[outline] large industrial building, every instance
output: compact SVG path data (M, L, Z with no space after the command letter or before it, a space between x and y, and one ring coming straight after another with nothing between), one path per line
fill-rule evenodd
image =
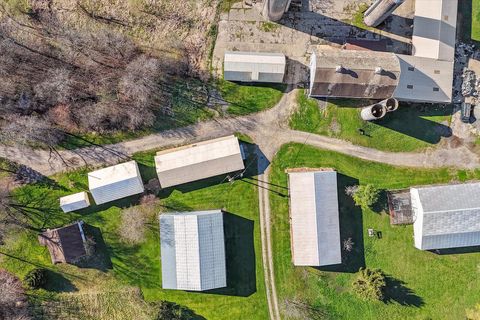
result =
M96 204L101 204L138 194L144 192L144 187L137 163L133 160L128 162L119 164L88 173L88 179L89 189L94 199Z
M440 103L450 103L452 99L453 75L456 30L457 0L422 0L415 3L414 29L412 41L413 55L407 55L368 51L321 49L311 55L310 96L315 97L341 97L379 99L395 98L401 101Z
M224 79L230 81L251 82L282 83L285 74L286 58L284 54L278 53L234 52L226 52L224 56Z
M411 201L414 214L414 243L416 248L423 250L441 249L474 246L480 245L480 196L480 183L469 183L465 184L449 185L411 188Z
M245 169L241 150L238 139L232 135L171 149L158 152L155 158L156 169L160 184L162 188L169 187L237 171Z
M160 214L161 255L162 269L162 288L167 289L202 291L225 287L227 286L226 265L223 219L223 212L218 210Z
M290 194L291 246L293 265L298 266L324 266L342 263L341 254L341 248L337 184L337 176L336 171L329 169L287 169Z

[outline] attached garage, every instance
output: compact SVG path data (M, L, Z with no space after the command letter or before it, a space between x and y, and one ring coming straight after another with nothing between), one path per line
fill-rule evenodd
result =
M97 204L101 204L138 194L144 192L144 187L137 163L133 160L128 162L112 166L89 173L88 176L89 189L96 203Z

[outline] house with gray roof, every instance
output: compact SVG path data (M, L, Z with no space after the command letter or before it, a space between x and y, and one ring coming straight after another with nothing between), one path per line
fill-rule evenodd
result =
M225 287L227 286L225 249L223 219L223 212L218 210L160 214L161 261L162 275L162 288L193 291L202 291Z
M341 250L337 185L337 173L332 169L318 169L300 168L300 169L287 169L290 199L291 246L293 265L298 266L324 266L342 263Z
M412 209L414 213L414 243L416 248L423 250L429 250L476 246L480 245L480 196L480 183L468 183L462 184L434 186L411 188L411 197Z

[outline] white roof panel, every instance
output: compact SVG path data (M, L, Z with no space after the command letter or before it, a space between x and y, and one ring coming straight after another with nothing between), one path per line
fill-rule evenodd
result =
M453 61L454 57L456 36L457 8L458 4L458 0L417 0L415 3L414 27L412 41L414 56L430 58L448 61Z
M82 209L88 207L90 204L88 196L89 195L85 192L81 192L66 196L60 198L60 206L64 212L69 212Z
M292 256L294 265L301 266L323 266L341 263L340 232L336 172L332 170L326 171L289 171L290 208L292 247Z

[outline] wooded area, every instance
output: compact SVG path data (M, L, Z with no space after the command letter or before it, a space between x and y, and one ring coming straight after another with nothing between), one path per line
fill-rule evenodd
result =
M118 1L114 4L106 1L82 0L18 0L2 2L0 6L0 130L0 141L7 143L25 144L43 147L55 147L66 135L93 132L102 133L120 130L133 130L152 126L154 122L162 120L162 115L172 116L171 106L175 82L187 78L208 79L207 62L209 40L208 36L211 25L215 20L218 1L172 1L158 0Z

